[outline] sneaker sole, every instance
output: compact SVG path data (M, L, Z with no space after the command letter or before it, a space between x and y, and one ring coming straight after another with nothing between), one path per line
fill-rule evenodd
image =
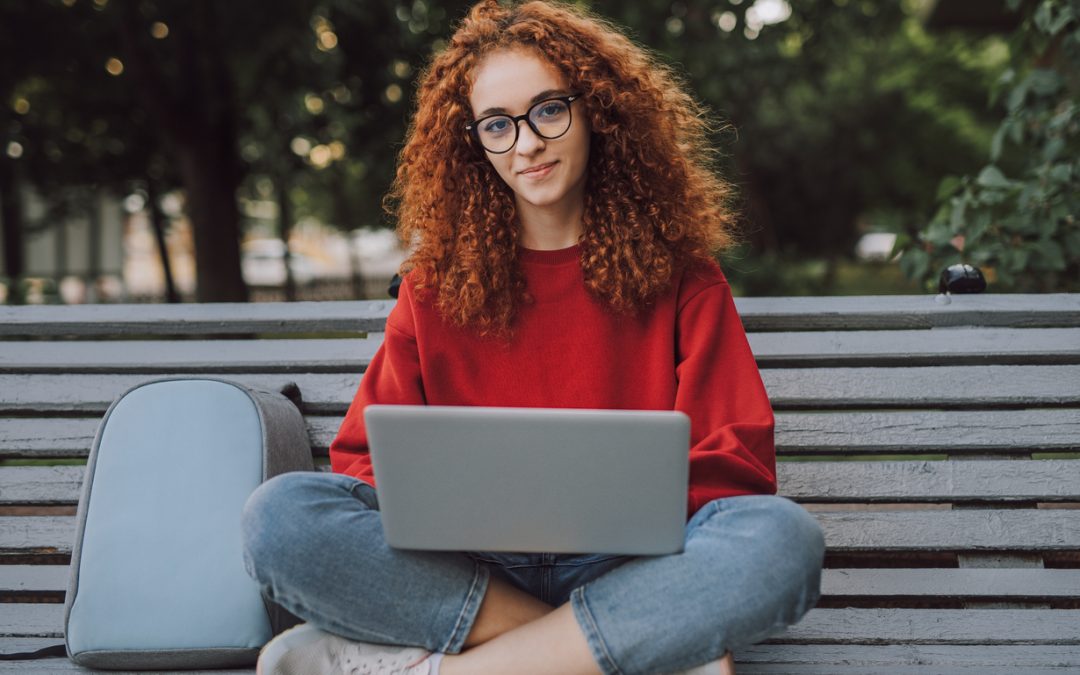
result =
M307 623L294 627L282 633L267 644L260 653L256 671L257 675L277 675L277 668L280 662L290 651L310 644L328 636L329 634Z

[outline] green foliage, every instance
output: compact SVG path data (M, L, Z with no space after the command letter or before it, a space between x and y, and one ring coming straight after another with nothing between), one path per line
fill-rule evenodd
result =
M212 0L12 0L0 4L0 55L8 66L0 71L0 150L18 141L24 154L10 163L54 205L75 185L109 185L121 190L152 179L161 190L184 187L190 195L201 186L185 183L219 165L235 166L240 197L268 201L285 194L295 222L310 217L347 229L386 222L379 203L390 183L412 102L417 73L473 1L469 0L275 0L217 3ZM879 3L864 0L791 0L788 17L765 23L752 12L754 1L579 0L619 25L680 72L721 123L714 138L723 153L719 170L737 186L753 252L740 260L753 292L835 292L863 222L880 229L888 222L922 222L934 208L935 189L943 175L962 174L980 162L991 142L1000 146L1002 161L995 164L1007 180L1017 176L1017 128L992 134L999 118L985 107L987 91L1005 68L1006 48L1000 37L926 33L917 10L925 0ZM903 261L921 276L937 264L918 246ZM184 177L179 150L201 144L219 153L193 153ZM1062 85L1041 75L1027 84L1031 96ZM122 75L109 75L103 65L114 56L126 65ZM1037 19L1050 29L1062 19L1057 11ZM169 26L167 38L152 36L155 21ZM197 130L222 129L220 138Z
M850 255L869 213L876 218L868 223L879 227L883 217L909 222L921 221L933 206L934 187L943 175L960 172L981 158L996 120L985 108L985 91L1004 66L1005 44L996 36L980 37L956 33L928 35L921 22L918 2L844 2L824 0L790 1L788 18L761 26L755 2L646 0L632 3L596 0L595 8L630 28L634 37L653 48L688 78L691 88L729 128L715 139L728 156L720 170L741 189L747 233L756 252L829 257Z
M937 187L938 208L930 223L914 237L902 238L897 247L903 249L902 268L909 277L930 283L943 267L962 260L982 268L995 290L1037 292L1080 290L1080 141L1080 106L1077 95L1080 84L1080 13L1077 3L1059 0L1041 0L1031 5L1011 41L1012 65L1000 77L991 93L991 100L1003 103L1007 114L990 141L990 162L974 176L946 176ZM1010 9L1017 10L1020 0L1009 0Z

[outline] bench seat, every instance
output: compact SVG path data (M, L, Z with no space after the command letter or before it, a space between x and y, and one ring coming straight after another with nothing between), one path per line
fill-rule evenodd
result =
M827 551L820 603L801 622L765 642L735 652L738 673L1060 673L1080 668L1080 294L954 296L945 304L929 296L739 299L737 303L776 412L779 492L806 506L825 529ZM83 468L99 420L115 397L141 380L178 374L218 375L266 388L297 382L315 461L325 471L328 450L366 366L378 347L391 301L150 306L0 307L0 466L0 652L24 651L62 642L63 602ZM0 663L0 672L81 672L64 658Z

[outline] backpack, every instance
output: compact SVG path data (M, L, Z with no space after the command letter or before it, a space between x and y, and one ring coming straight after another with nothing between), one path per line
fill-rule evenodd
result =
M248 496L262 481L283 472L314 469L297 386L291 382L279 392L261 390L213 377L172 377L145 382L131 388L113 402L99 425L90 453L79 506L64 620L67 657L83 667L122 669L170 669L221 668L254 664L261 646L296 618L266 600L244 567L240 529L241 510Z

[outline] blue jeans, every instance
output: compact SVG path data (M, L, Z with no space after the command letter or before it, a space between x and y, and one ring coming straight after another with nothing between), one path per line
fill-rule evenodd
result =
M352 640L414 646L451 654L460 652L493 574L555 607L569 601L596 660L604 673L651 673L676 671L718 659L726 651L752 645L798 622L818 601L825 543L820 525L804 508L787 498L773 495L748 495L713 500L697 512L686 525L684 552L665 556L635 556L432 552L392 549L385 543L375 489L360 480L339 474L302 472L279 475L260 486L249 498L242 517L246 568L268 597L307 622Z

